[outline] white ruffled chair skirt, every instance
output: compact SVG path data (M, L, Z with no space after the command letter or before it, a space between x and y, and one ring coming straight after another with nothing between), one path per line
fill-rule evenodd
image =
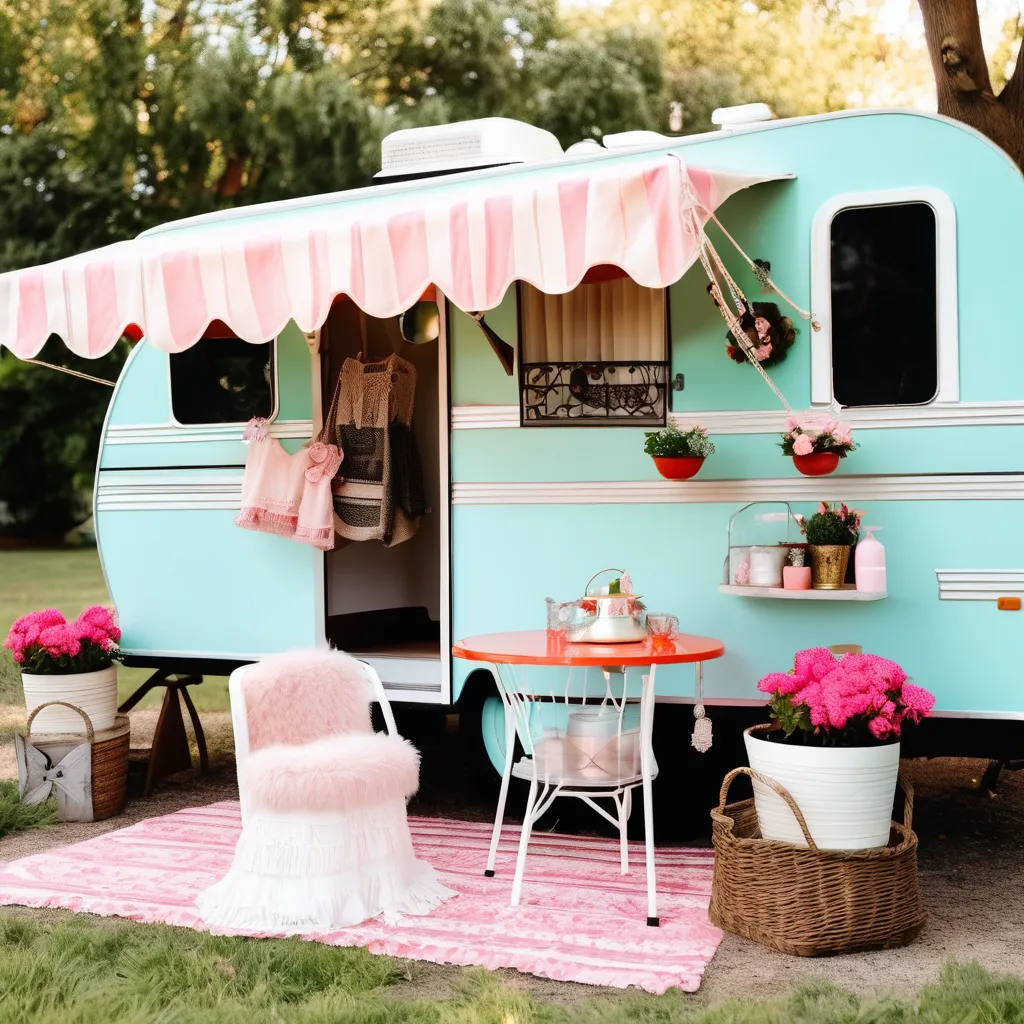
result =
M214 932L219 930L296 935L334 931L380 916L392 921L404 915L426 915L456 893L441 884L431 864L415 858L404 799L398 799L351 812L273 811L258 809L243 817L244 824L228 875L196 897L196 904L207 926Z

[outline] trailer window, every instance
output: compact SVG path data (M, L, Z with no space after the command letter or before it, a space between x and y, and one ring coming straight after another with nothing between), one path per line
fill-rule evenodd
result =
M938 382L937 282L937 236L935 211L925 201L844 209L835 214L831 226L831 335L833 394L841 406L913 405L929 403L936 397Z
M272 417L275 405L274 384L275 376L273 343L251 344L237 338L204 338L182 353L172 353L169 358L172 419L183 425L230 423L244 423L254 417Z
M666 386L668 375L668 315L665 289L645 289L627 277L582 285L563 295L548 295L524 282L519 289L519 313L521 421L523 425L664 424L666 413Z

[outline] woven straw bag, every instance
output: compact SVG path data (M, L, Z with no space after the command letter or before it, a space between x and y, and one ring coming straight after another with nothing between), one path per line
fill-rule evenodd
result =
M714 925L783 952L800 956L818 956L903 946L915 939L927 918L920 901L917 874L917 836L912 832L913 790L902 771L898 780L905 797L903 825L893 822L888 845L878 849L851 851L820 850L815 845L804 818L789 792L773 779L746 767L731 770L722 783L719 807L711 811L715 857L709 917ZM807 848L761 838L753 799L725 805L731 782L742 773L773 789L791 807L807 843Z

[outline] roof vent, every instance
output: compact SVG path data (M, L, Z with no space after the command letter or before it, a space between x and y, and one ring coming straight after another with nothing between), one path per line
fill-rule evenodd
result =
M495 117L441 125L403 129L386 136L381 143L382 169L373 179L377 183L409 180L513 164L526 164L558 159L564 154L557 138L550 132L513 119Z
M569 146L565 151L565 156L583 156L597 152L603 152L603 148L599 142L595 139L584 139Z
M771 120L773 116L771 109L765 103L752 103L715 109L711 117L712 123L724 129L731 127Z
M650 147L668 144L678 141L674 137L648 130L632 130L623 132L604 135L602 141L604 146L610 149L640 147Z

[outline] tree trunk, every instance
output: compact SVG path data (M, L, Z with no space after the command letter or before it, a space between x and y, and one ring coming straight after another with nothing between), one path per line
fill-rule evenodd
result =
M993 93L981 36L976 0L918 0L923 16L926 38L936 83L939 113L960 121L984 134L1007 152L1019 166L1024 167L1024 74L1021 69L1024 61L1018 61L1011 79L998 97Z

